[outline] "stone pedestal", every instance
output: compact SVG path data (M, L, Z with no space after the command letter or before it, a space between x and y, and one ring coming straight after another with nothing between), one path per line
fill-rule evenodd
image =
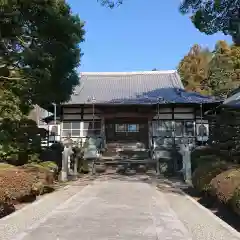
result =
M155 150L154 155L155 156L153 156L156 161L156 167L157 169L156 168L157 175L159 175L163 173L167 173L169 170L170 154L168 150L164 149L158 149L160 150Z
M60 181L65 182L68 180L68 176L67 172L66 172L62 170L60 176Z

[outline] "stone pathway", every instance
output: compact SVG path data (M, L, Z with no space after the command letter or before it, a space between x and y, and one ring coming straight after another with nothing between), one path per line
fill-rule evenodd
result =
M154 240L158 239L165 240L195 240L199 239L191 229L187 221L182 214L178 215L180 209L189 207L188 215L194 215L194 211L197 210L195 217L197 219L207 217L206 213L195 205L187 202L183 202L186 206L180 205L181 199L171 199L168 193L157 191L155 186L156 182L147 183L136 178L124 178L122 179L100 179L82 189L77 190L77 186L72 186L68 189L72 194L69 193L69 198L65 197L62 202L46 212L40 217L35 216L35 220L31 222L32 218L28 219L30 215L26 216L23 211L17 214L0 220L0 239L25 240L81 240L146 240ZM216 238L212 235L202 235L201 240L219 240L223 239L234 240L240 239L236 237L229 231L225 229L228 233L225 238ZM25 218L26 224L13 233L9 233L12 225L16 227L17 225L16 221L20 221L20 217ZM216 226L221 226L215 219L211 219L212 223L208 219L207 224L213 227L212 232ZM36 204L36 208L44 207L44 200L40 204ZM50 194L49 199L54 197L54 194ZM61 200L59 195L55 201ZM185 196L178 194L185 200ZM175 200L177 208L173 206ZM199 225L195 229L203 227ZM204 231L209 231L209 229L204 229ZM29 214L35 214L30 211Z

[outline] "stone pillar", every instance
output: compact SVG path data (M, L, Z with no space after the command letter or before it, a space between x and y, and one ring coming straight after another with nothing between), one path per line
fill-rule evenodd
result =
M92 162L92 175L95 175L96 173L96 167L95 163L96 159L93 159Z
M181 151L183 162L183 168L182 170L184 177L185 182L190 183L191 183L192 178L191 169L191 153L190 148L188 144L181 144Z
M85 138L84 133L84 123L82 120L80 123L80 138L82 139L84 136Z
M71 174L72 173L71 166L71 157L69 154L67 164L68 165L67 170L68 168L68 175L70 173Z
M77 156L74 160L74 172L73 173L76 178L78 175L78 160Z
M77 146L76 148L75 146L74 153L74 165L73 174L75 177L76 179L78 176L78 168L80 160L82 156L82 151L81 146Z
M161 174L160 169L160 159L158 158L156 159L157 163L156 161L156 167L157 169L156 170L157 176L160 176L160 172Z
M105 124L105 119L106 118L102 117L101 122L101 135L103 143L103 146L101 147L105 148L106 146L106 139Z
M69 166L69 159L72 154L73 154L72 147L72 141L69 137L69 139L67 139L63 142L64 148L63 152L62 153L62 164L61 177L61 181L66 181L68 180Z
M150 118L148 121L148 131L149 143L149 147L148 145L149 149L152 149L152 134L153 136L152 129L152 121Z
M68 164L69 152L69 148L65 146L63 151L62 154L62 164L61 177L61 181L63 181L63 182L68 180Z

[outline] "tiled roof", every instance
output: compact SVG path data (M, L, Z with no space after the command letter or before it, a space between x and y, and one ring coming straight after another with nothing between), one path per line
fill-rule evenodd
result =
M184 88L177 71L150 71L146 72L118 72L96 73L81 73L80 85L76 87L74 93L71 97L71 99L67 104L91 104L94 98L94 103L115 104L152 104L163 103L161 104L170 103L205 103L222 102L212 97L207 97L195 92L187 92Z
M238 92L237 92L226 99L223 103L223 105L227 105L233 107L238 107L239 109L240 103L240 91Z
M132 100L149 95L147 94L158 89L184 89L183 85L177 72L173 70L174 71L157 71L135 72L97 72L99 73L89 72L81 73L80 80L80 85L76 87L74 93L71 98L68 104L76 104L91 103L94 97L96 103L112 103L117 100L124 99Z

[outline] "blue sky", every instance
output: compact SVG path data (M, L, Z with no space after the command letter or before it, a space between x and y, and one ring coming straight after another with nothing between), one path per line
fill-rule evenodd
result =
M80 45L84 54L79 71L105 71L147 71L156 68L160 70L171 70L176 68L180 60L189 50L192 45L196 43L212 49L218 40L224 40L231 41L230 37L219 34L212 36L208 36L196 30L187 16L183 16L178 12L179 0L125 0L125 3L119 7L114 9L110 9L103 7L95 0L67 0L72 8L73 12L79 14L80 18L86 22L85 28L86 32L85 38L85 42Z

